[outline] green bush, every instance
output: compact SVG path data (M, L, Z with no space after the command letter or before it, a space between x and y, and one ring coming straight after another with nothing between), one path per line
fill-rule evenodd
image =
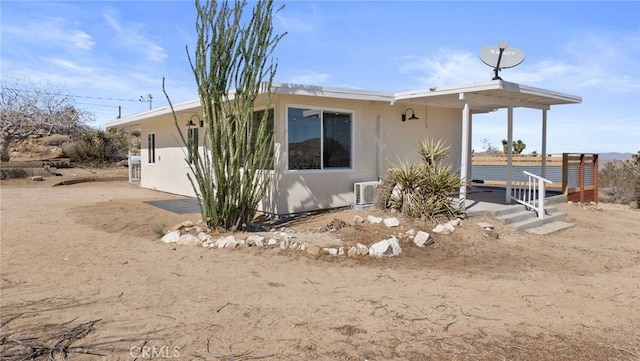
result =
M109 130L108 131L97 129L91 129L83 132L79 135L71 148L67 150L69 158L73 161L77 162L100 163L110 163L119 161L127 158L128 146L128 139L124 133Z
M452 204L452 195L458 191L462 183L460 177L452 171L452 165L441 162L447 156L449 148L441 141L436 142L427 139L418 145L418 153L422 159L422 163L416 164L410 164L405 161L394 167L389 168L393 182L399 191L392 194L390 200L390 206L400 211L407 216L417 218L427 218L433 220L440 216L452 217L456 215L457 210Z

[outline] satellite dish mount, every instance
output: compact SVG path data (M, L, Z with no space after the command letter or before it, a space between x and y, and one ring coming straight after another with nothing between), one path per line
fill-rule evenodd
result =
M514 48L509 48L507 41L499 41L497 48L494 46L488 46L481 49L479 53L480 59L487 65L494 68L492 80L502 80L498 72L505 68L515 67L524 61L524 54L521 50Z

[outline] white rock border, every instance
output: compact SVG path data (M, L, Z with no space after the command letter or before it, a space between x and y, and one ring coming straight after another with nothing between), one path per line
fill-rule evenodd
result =
M238 239L233 235L225 235L215 239L209 232L211 231L201 222L185 221L170 228L161 239L163 243L217 249L245 247L263 247L298 250L313 256L319 256L323 254L339 257L347 257L372 256L378 258L384 258L401 255L402 250L398 239L407 238L412 240L417 247L425 247L434 243L433 237L427 232L410 229L403 233L401 232L386 239L373 243L369 246L359 243L350 247L322 247L312 244L308 244L296 241L294 236L282 229L271 231L269 237L257 234L251 234L245 239ZM450 235L462 221L458 219L454 219L445 224L439 224L431 232ZM384 218L367 216L367 221L372 224L384 224L388 228L398 227L400 223L396 217ZM353 224L360 224L364 222L363 218L355 215Z

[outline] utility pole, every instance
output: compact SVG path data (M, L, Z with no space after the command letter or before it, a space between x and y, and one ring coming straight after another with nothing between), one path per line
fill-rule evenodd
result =
M152 99L153 99L151 94L149 94L145 97L146 96L141 96L139 100L139 101L144 102L148 102L149 104L149 110L153 109L152 108Z

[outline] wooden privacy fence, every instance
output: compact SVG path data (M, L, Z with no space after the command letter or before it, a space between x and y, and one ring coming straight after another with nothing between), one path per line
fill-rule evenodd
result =
M598 154L584 153L563 153L563 178L562 189L568 201L581 202L598 202Z
M546 159L546 170L545 179L552 182L546 188L561 190L569 200L577 202L598 202L598 154L584 153L563 153L562 156L556 155L549 155ZM507 170L507 157L503 155L494 157L476 156L472 157L472 179L482 181L485 185L506 186ZM542 160L541 156L521 155L514 155L512 161L512 180L515 184L529 181L524 172L542 175Z

